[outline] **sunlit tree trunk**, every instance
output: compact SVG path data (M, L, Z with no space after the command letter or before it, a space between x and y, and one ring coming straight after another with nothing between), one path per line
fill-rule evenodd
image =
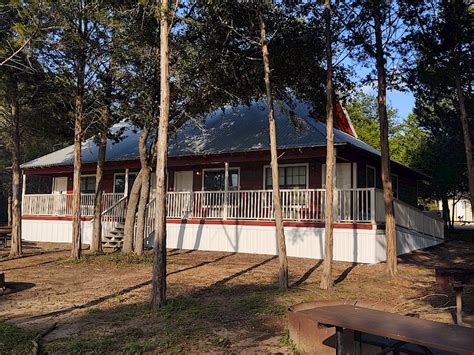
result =
M388 133L389 128L386 101L386 97L387 85L386 78L385 57L383 45L382 30L382 12L381 5L374 5L374 11L375 36L376 44L376 64L378 84L378 93L377 97L380 126L381 164L381 170L385 211L386 254L386 265L388 274L394 277L397 273L397 250L395 220L392 183L390 165L390 159Z
M81 149L83 134L84 108L85 80L86 56L86 49L83 40L88 37L88 30L87 25L88 21L84 14L85 2L79 1L79 11L81 12L78 17L79 19L77 24L76 33L80 42L77 46L75 59L76 59L75 67L76 81L75 106L74 144L74 150L73 155L74 159L73 182L72 216L73 220L72 224L72 244L71 257L75 260L79 260L81 255L82 240L81 239L81 209L80 205L81 201L80 183L81 173Z
M286 290L288 287L288 269L286 247L283 220L279 182L278 155L277 150L276 125L274 115L273 99L271 81L271 73L267 40L264 18L261 10L258 10L258 16L261 39L261 45L264 68L264 78L266 90L266 94L268 103L268 116L270 143L271 157L272 186L273 200L273 204L275 216L276 231L278 244L279 268L279 288Z
M107 135L110 119L110 104L106 103L102 108L102 125L99 140L99 145L98 158L96 170L96 185L94 207L94 211L93 234L91 246L91 251L96 252L102 252L102 216L103 184L103 173L106 156Z
M10 112L11 139L10 148L12 159L12 234L10 254L11 258L22 255L21 224L22 212L21 214L22 192L21 173L20 164L20 141L21 137L20 124L20 108L18 90L18 84L13 74L12 73L8 79L7 88L8 101Z
M132 186L130 193L128 197L127 209L125 218L124 229L124 236L123 241L122 252L127 253L131 253L133 250L134 233L137 207L140 195L140 191L142 186L142 171L141 169Z
M457 96L458 100L457 100L459 116L462 126L464 143L466 158L468 178L469 191L469 195L471 204L471 211L474 211L474 174L472 146L471 138L470 134L469 121L465 104L465 98L460 76L456 69L455 78L455 83Z
M137 220L137 226L135 236L134 249L135 255L142 255L144 246L144 237L146 218L146 206L148 202L150 190L150 175L151 171L147 153L147 149L148 127L145 126L140 137L139 147L139 151L142 175L140 180L142 180L140 194L138 205Z
M156 309L162 306L166 301L166 212L166 172L168 144L168 132L170 101L169 62L169 26L168 15L169 7L168 0L161 0L161 6L159 10L160 20L160 117L158 127L158 134L156 148L157 163L156 164L156 203L155 228L153 268L151 301L152 307Z
M335 158L333 133L333 107L332 48L331 19L331 5L330 0L325 0L325 26L326 48L327 74L326 72L326 129L327 141L326 164L326 189L325 212L325 245L323 271L321 279L320 288L327 290L332 288L333 284L332 277L333 243L333 223L334 215L333 211L334 187L334 170Z

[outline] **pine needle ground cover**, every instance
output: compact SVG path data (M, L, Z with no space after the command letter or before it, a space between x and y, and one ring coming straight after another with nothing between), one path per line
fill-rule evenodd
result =
M471 241L449 241L442 245L407 255L400 259L400 276L395 279L386 278L385 265L353 265L349 263L335 262L333 278L337 281L333 292L328 293L319 289L322 265L320 260L289 258L290 291L282 292L277 289L278 260L275 256L176 250L168 251L168 304L155 313L149 306L151 270L151 256L149 252L139 258L116 253L101 255L85 255L80 262L71 262L67 245L28 245L27 257L10 261L0 256L0 269L5 272L8 285L11 289L0 297L0 345L3 353L32 353L32 339L55 322L57 327L40 341L40 351L52 353L108 353L112 352L133 353L156 351L168 353L189 352L292 352L294 348L287 334L286 310L292 304L316 300L365 301L374 304L385 305L394 312L445 322L452 322L450 310L454 303L453 294L436 288L433 266L450 262L474 266L474 256L470 251ZM465 321L474 325L474 294L465 290L464 299Z

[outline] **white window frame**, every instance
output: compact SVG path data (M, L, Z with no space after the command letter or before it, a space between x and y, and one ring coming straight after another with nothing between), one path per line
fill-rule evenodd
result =
M350 170L351 178L350 189L358 187L357 186L357 163L355 162L349 162L345 161L343 162L338 162L340 163L335 162L334 165L333 183L335 188L338 188L336 187L337 175L337 166L341 164L350 164ZM324 163L322 164L321 165L321 188L324 189L326 188L326 164Z
M367 180L368 175L368 171L369 169L373 169L374 174L374 184L373 188L376 188L377 186L377 171L375 167L367 164L366 167L366 178L365 176L366 182L366 188L372 188L367 185L368 178Z
M203 168L202 170L201 187L201 191L213 191L211 190L204 190L204 182L205 172L210 171L223 171L225 175L225 169L224 167L222 168ZM240 188L241 174L240 167L236 167L232 166L232 167L229 166L228 170L237 170L238 172L237 191L241 189ZM235 191L237 190L233 190L231 191Z
M125 177L126 173L124 172L116 172L115 174L114 172L113 187L113 191L114 195L116 193L115 190L115 184L116 176L119 175L124 175ZM131 176L129 175L133 175L137 176L138 174L138 172L128 172L129 177Z
M278 167L291 167L304 166L306 169L306 184L305 189L308 189L309 183L309 163L293 163L291 164L278 164ZM268 164L263 166L263 180L262 187L263 185L263 190L266 190L266 169L271 167L272 166Z

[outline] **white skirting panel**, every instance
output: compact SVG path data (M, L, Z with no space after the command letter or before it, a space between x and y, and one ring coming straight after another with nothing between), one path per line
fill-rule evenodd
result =
M265 226L233 225L216 224L167 224L167 248L192 249L211 251L219 251L277 255L277 243L274 226ZM354 229L334 229L334 260L365 263L375 263L375 244L376 230ZM286 244L288 256L301 257L319 259L323 258L324 242L324 228L306 227L285 227ZM145 242L147 246L152 246L152 237Z
M397 254L402 255L418 249L421 249L429 247L443 243L443 239L437 238L419 233L415 231L406 229L402 227L396 226L397 233ZM386 261L386 252L385 248L386 244L385 235L384 233L377 238L376 249L376 262Z
M274 226L267 226L217 224L167 223L167 248L192 249L208 251L238 252L260 254L277 255L277 243ZM334 260L363 263L377 263L385 260L385 235L383 230L335 228L334 233ZM298 227L285 227L286 244L288 256L322 259L324 251L324 228L296 226ZM23 239L29 241L67 243L71 243L72 227L72 221L52 220L22 220ZM397 246L399 255L438 244L443 240L419 234L413 231L397 227ZM92 222L81 222L83 244L90 244L92 233ZM146 246L152 246L152 237L146 240Z
M71 243L72 235L72 221L62 220L22 220L22 239L28 241L44 242L67 243ZM92 235L92 222L88 221L81 221L82 244L90 244Z

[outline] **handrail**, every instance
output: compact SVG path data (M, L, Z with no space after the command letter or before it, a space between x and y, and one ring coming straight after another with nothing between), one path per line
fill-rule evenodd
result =
M146 205L145 208L148 208L151 204L155 202L156 198L157 197L153 197Z
M112 210L117 206L124 200L128 199L128 197L129 196L125 195L109 208L105 210L101 213L101 215L105 215L108 212Z

